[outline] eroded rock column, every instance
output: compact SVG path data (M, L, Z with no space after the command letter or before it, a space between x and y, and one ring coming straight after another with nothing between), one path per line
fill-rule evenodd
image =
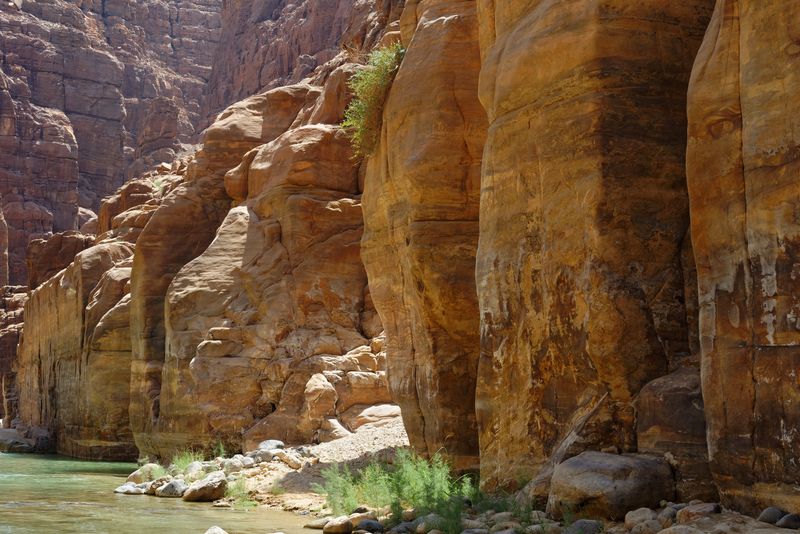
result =
M797 279L800 238L798 215L798 174L800 170L800 132L797 105L800 100L800 4L775 0L719 0L708 32L695 64L689 92L688 184L691 201L692 228L699 283L702 382L708 425L708 442L712 471L725 503L752 512L769 503L794 511L800 510L800 468L795 461L800 454L799 423L800 384L797 377L800 360L798 322L800 283Z
M412 446L423 453L446 452L458 467L477 467L478 450L474 400L478 357L478 314L474 275L477 242L480 169L487 120L476 95L480 65L475 1L425 1L408 4L401 20L407 52L386 103L381 144L368 163L364 195L365 227L362 256L368 271L371 293L387 333L387 359L390 388L401 409Z
M688 222L688 203L684 172L686 87L692 62L713 4L711 0L677 2L616 0L601 2L567 1L499 2L480 0L479 9L483 63L479 93L490 121L481 182L480 241L477 254L477 286L480 302L481 354L476 401L480 434L482 482L488 487L516 486L534 477L546 482L551 465L582 450L614 446L631 451L635 446L633 398L646 382L667 372L669 361L689 353L681 253Z

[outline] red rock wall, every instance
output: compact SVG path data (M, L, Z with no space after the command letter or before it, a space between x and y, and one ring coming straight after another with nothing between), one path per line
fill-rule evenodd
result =
M800 5L792 2L720 0L695 64L689 91L688 177L692 216L692 234L698 270L703 393L708 421L708 443L712 470L725 503L753 511L770 504L794 511L800 509L800 467L796 462L800 449L798 437L800 390L797 374L800 363L797 313L800 288L796 277L800 228L796 214L800 145L796 107L800 93L800 45Z

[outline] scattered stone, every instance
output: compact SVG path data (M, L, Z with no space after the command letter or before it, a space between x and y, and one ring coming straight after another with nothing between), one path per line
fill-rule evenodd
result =
M318 518L311 521L305 524L303 528L318 530L322 530L327 523L333 518L329 516L329 517Z
M657 534L664 528L659 521L655 519L651 519L640 523L634 526L631 530L631 534Z
M323 534L350 534L353 530L353 525L348 516L342 516L333 518L328 521L323 528Z
M416 528L416 523L408 521L404 521L389 530L389 534L406 534L414 532ZM488 534L488 530L483 533ZM461 533L464 534L464 532Z
M685 525L677 525L666 529L659 532L659 534L703 534L703 532L693 527Z
M161 477L148 483L147 484L147 488L145 492L148 495L155 495L157 489L166 484L172 480L172 476L168 475L165 475Z
M285 445L282 441L278 440L265 440L260 442L258 446L259 450L269 451L277 449L284 449Z
M222 498L227 487L227 481L221 470L210 474L204 479L194 482L188 487L182 497L184 501L191 502L212 502Z
M509 512L500 512L492 515L490 521L497 523L509 521L514 519L513 513Z
M775 523L775 527L776 526L780 528L793 529L800 529L800 515L796 514L788 514L783 516L780 520Z
M358 530L362 530L374 533L380 532L384 532L385 528L381 523L376 520L372 519L363 519L358 525Z
M486 529L465 529L467 530L463 530L461 534L489 534L489 531Z
M302 462L299 457L292 453L279 449L271 451L274 455L276 457L288 466L294 469L300 469L302 466Z
M221 528L217 526L212 526L212 527L208 529L205 533L206 534L228 534L226 531Z
M253 458L248 457L244 457L240 460L239 460L242 464L243 468L250 468L254 466L256 462Z
M485 529L488 527L483 522L476 520L465 518L467 519L462 519L462 528L467 530L474 529Z
M674 507L668 506L660 511L657 518L662 528L670 527L675 524L675 521L678 516L678 512Z
M516 521L503 521L505 522L498 523L490 529L490 533L497 533L510 530L515 531L518 529L522 530L522 525Z
M241 471L244 467L242 462L237 459L231 459L223 461L223 471L227 474L235 473Z
M232 508L232 504L228 500L222 499L213 502L212 506L218 508Z
M721 506L717 503L705 503L700 502L692 504L692 503L678 511L676 516L677 522L683 524L688 523L696 519L713 514L717 514L722 511Z
M184 480L180 479L174 479L155 490L156 497L175 498L181 498L186 491L189 485Z
M536 524L526 527L525 532L525 534L544 534L545 532L545 527L540 524Z
M246 457L252 459L256 463L268 462L272 461L274 457L273 450L257 450L246 453Z
M784 517L788 513L776 507L769 507L764 509L758 517L758 521L774 525Z
M402 515L401 517L402 521L407 522L413 521L417 516L417 512L413 509L402 510Z
M127 482L121 486L117 487L114 491L116 493L128 495L142 495L146 493L147 485L146 483L139 484L132 482Z
M640 508L626 513L624 520L625 529L632 529L639 524L649 520L653 520L657 518L657 513L649 508Z
M604 526L602 522L593 520L581 519L573 523L564 530L564 534L598 534L603 531Z
M557 519L566 513L617 520L623 519L628 511L643 507L652 507L664 499L674 495L675 489L671 467L664 458L635 454L613 455L588 450L557 465L552 476L547 506L548 514Z
M138 484L151 481L154 479L156 473L164 469L159 465L154 463L149 463L144 465L129 475L126 482L132 482Z

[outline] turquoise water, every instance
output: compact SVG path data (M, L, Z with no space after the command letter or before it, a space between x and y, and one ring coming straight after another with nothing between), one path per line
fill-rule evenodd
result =
M121 534L136 533L203 534L210 526L218 525L231 534L262 534L279 531L289 534L300 534L304 518L289 513L262 509L243 511L213 508L209 503L186 503L179 499L168 499L149 496L127 496L114 494L113 490L124 482L129 473L137 467L133 463L88 462L56 456L9 454L0 453L0 534L20 534L105 533Z

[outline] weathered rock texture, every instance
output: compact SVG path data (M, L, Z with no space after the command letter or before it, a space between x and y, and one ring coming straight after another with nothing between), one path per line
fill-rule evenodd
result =
M362 255L369 272L372 297L386 327L389 380L394 397L400 405L411 443L417 450L425 453L446 452L459 468L478 468L478 438L474 404L478 365L479 325L474 273L477 242L481 158L487 126L486 116L476 95L480 60L475 2L439 1L407 6L403 16L403 40L409 47L386 101L380 146L367 167L364 198L366 227Z
M696 60L689 93L688 179L692 213L692 234L698 270L703 393L706 410L711 467L725 503L752 511L769 504L795 511L800 509L799 466L800 388L796 372L800 369L797 271L800 229L796 213L800 144L796 108L800 93L800 5L776 1L719 0L707 35Z
M76 217L78 205L96 209L103 197L114 192L124 181L157 162L172 160L185 143L191 142L201 114L203 88L210 77L212 58L219 37L221 0L86 0L74 2L63 0L42 0L0 4L0 140L0 193L9 231L11 283L25 284L25 248L29 239L78 228Z
M230 103L273 88L298 82L335 57L343 47L356 54L369 50L379 37L387 22L398 18L402 2L397 0L370 0L354 2L350 0L273 0L265 2L255 2L248 0L231 0L225 3L221 16L223 28L220 41L226 44L216 49L214 68L209 82L210 94L207 104L209 112L215 113Z
M718 494L709 469L706 435L706 421L702 396L699 368L685 367L649 383L642 388L637 398L637 452L668 457L672 465L676 480L677 499L680 503L698 499L707 502L717 502Z
M71 456L96 459L131 459L137 455L128 421L131 357L129 277L135 238L147 222L158 201L158 190L151 186L150 202L135 206L115 217L110 230L92 246L78 253L66 267L31 291L25 307L26 323L18 354L19 413L22 432L35 439L39 448L52 449ZM83 236L55 234L35 250L53 252L58 260L63 242ZM129 183L122 191L123 196L127 190L140 191L149 181Z
M633 398L648 381L665 373L671 361L690 352L680 251L689 221L684 169L685 94L691 65L714 1L663 2L659 0L594 2L544 1L504 4L483 0L479 7L483 58L479 93L491 121L483 164L477 279L481 325L481 360L478 375L477 411L480 430L483 484L491 487L547 473L553 464L584 449L611 446L635 450Z
M0 428L10 428L17 415L18 396L16 384L16 350L23 323L23 309L27 296L26 287L3 286L0 298L0 419L4 420Z

